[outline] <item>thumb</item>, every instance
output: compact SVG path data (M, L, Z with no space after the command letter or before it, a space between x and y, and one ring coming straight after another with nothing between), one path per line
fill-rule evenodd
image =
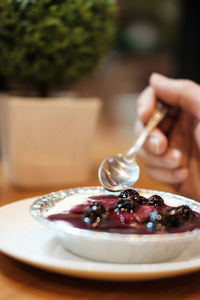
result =
M170 105L179 107L185 111L191 114L200 120L200 86L192 81L188 80L178 79L171 79L159 74L155 73L150 76L150 86L153 88L156 95L160 99Z
M200 148L200 122L199 121L197 122L196 123L194 130L194 134L199 150Z

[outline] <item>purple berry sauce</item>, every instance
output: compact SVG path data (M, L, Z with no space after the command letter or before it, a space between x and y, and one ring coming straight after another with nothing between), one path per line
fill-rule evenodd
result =
M165 205L163 199L157 195L154 195L147 199L139 195L136 191L129 189L123 195L122 192L119 196L107 195L90 196L84 204L77 205L68 211L65 211L61 213L49 215L48 219L52 221L64 221L69 223L74 227L81 229L87 229L97 231L101 231L113 233L134 234L144 234L167 233L177 233L191 231L200 227L200 214L191 210L188 206L183 205L175 208Z

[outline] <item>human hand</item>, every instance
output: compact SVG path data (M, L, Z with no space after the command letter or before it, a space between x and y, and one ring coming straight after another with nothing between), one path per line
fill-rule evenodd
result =
M145 123L148 121L152 114L158 98L170 105L181 109L179 116L175 120L174 126L168 131L171 120L166 119L163 123L163 127L155 129L150 135L142 149L140 150L139 154L143 161L147 173L156 180L173 185L179 193L189 197L200 201L200 112L200 86L192 81L186 80L180 80L170 79L162 75L154 74L150 78L150 85L141 94L137 102L137 112L138 120L136 124L136 135L140 133Z

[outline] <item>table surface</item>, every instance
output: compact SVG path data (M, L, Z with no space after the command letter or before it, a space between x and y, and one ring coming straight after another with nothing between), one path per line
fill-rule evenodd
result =
M19 300L46 299L82 299L103 299L108 300L125 298L126 300L131 299L182 299L200 299L200 272L198 272L188 275L167 279L144 282L108 282L80 279L44 271L17 261L1 253L0 254L0 299L4 300L11 299ZM49 188L29 190L25 190L14 187L9 184L4 177L0 167L0 205L4 205L21 199L47 193L57 189L55 188ZM110 142L110 138L104 140L96 143L93 160L93 168L89 179L82 185L98 185L97 172L99 164L103 157L112 153L116 153L116 149L120 150L120 145L124 145L121 148L126 148L128 143ZM172 188L153 181L147 177L142 168L141 176L137 186L139 187L170 191L174 192ZM68 188L67 184L64 188Z

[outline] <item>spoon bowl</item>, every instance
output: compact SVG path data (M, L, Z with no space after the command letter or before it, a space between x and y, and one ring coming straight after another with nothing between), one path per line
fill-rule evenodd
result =
M126 157L119 154L120 155L110 157L104 160L101 164L99 170L99 174L98 174L101 185L107 190L110 191L114 191L116 192L129 187L133 185L138 180L140 172L140 169L138 165L135 160L129 160Z
M134 145L125 153L110 157L106 159L101 163L98 174L99 180L101 184L105 189L109 191L116 192L127 188L135 184L139 177L140 172L138 164L136 162L136 155L144 143L151 132L160 122L164 118L168 111L168 106L167 106L160 102L158 102L156 107L152 116L142 131L140 135L137 139Z

